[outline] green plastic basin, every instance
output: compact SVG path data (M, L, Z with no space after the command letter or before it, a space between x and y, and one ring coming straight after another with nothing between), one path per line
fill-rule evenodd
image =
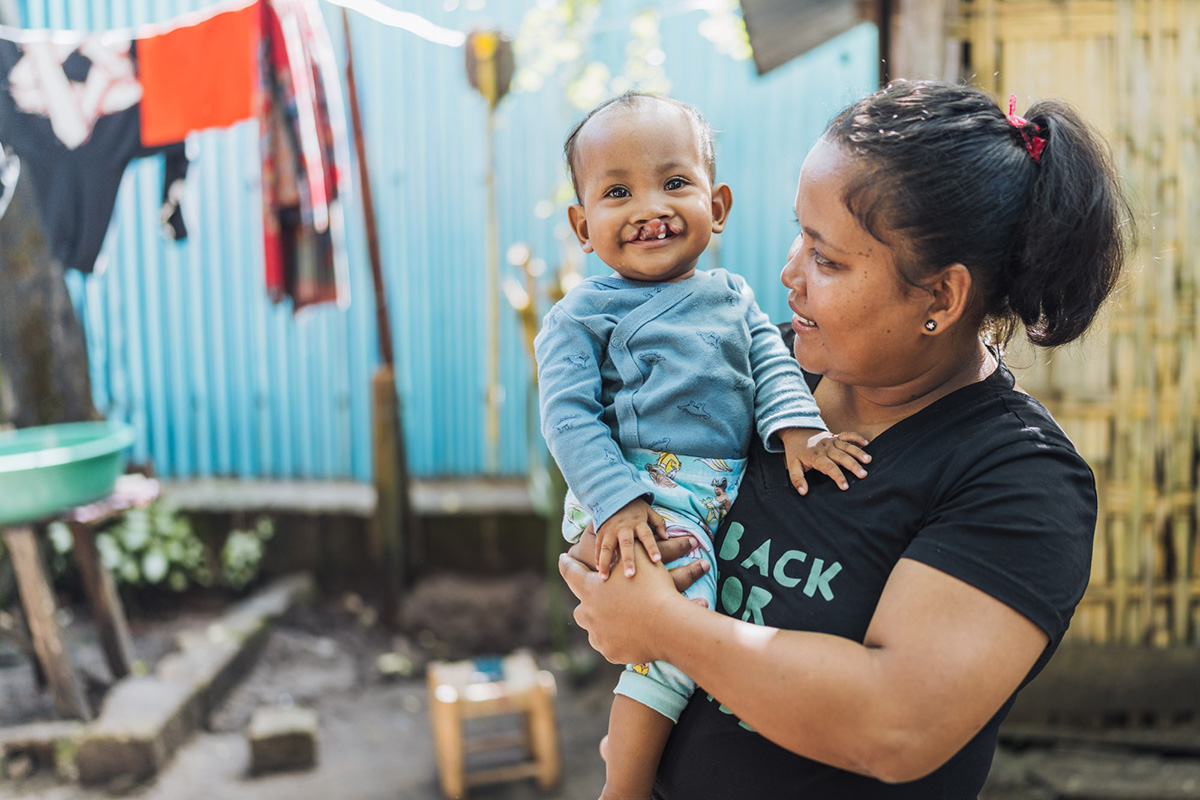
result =
M0 433L0 526L32 522L102 498L110 494L125 465L125 452L134 440L134 429L122 423L108 421L61 424L28 428Z

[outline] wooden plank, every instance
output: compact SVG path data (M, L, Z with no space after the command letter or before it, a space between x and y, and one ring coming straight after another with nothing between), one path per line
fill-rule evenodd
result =
M164 482L163 492L180 511L213 513L235 511L335 515L369 518L375 514L377 503L376 489L372 484L343 481L304 481L213 478ZM534 510L525 478L461 478L415 480L411 482L410 494L414 512L422 516L465 516L495 514L533 514ZM1098 405L1086 413L1099 417L1111 414L1111 410Z
M898 0L891 16L885 23L890 25L889 52L885 54L888 79L925 79L954 81L959 78L958 48L947 47L950 37L947 25L949 0Z
M376 507L376 492L371 484L348 481L294 481L227 479L202 479L196 480L163 482L163 493L175 507L182 511L219 512L290 512L316 514L342 514L358 517L372 517Z
M1121 24L1114 14L1114 0L1039 0L1035 2L1017 2L1006 0L995 4L995 11L966 8L967 18L978 18L981 14L995 13L995 21L1008 34L1022 38L1061 39L1085 39L1108 38L1118 34ZM1138 0L1128 4L1132 13L1130 32L1135 37L1146 36L1154 23L1150 19L1150 13L1158 6L1167 6L1163 12L1165 24L1174 30L1178 25L1177 3L1166 3L1162 0Z
M1099 745L1134 752L1154 753L1163 755L1200 757L1200 725L1193 724L1145 727L1105 725L1098 727L1060 724L1006 723L1001 726L999 737L1001 742L1020 748L1028 746Z
M1138 646L1124 646L1114 643L1102 646L1079 644L1061 647L1042 673L1021 691L1008 718L1008 722L1042 721L1048 718L1114 714L1194 714L1200 711L1200 648L1188 646L1155 649Z
M55 615L56 609L53 594L44 572L38 548L36 535L32 526L16 526L3 528L3 538L16 572L19 593L30 628L35 650L54 697L57 711L65 717L91 721L92 714L79 680L70 662Z
M96 547L93 529L90 524L79 522L68 522L68 526L72 534L74 545L74 556L93 613L103 652L113 678L119 679L131 674L133 658L133 644L123 606L110 573L103 565Z
M538 764L532 761L520 762L520 763L485 769L476 770L466 773L465 780L467 786L478 786L535 777L539 774Z

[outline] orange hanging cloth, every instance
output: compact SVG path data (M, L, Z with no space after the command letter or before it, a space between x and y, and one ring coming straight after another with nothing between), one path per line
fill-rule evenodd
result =
M175 27L160 34L147 36L139 32L137 43L138 76L143 88L141 107L141 137L144 147L184 140L189 133L207 128L224 127L256 116L259 79L258 57L261 40L261 11L257 1L244 7L218 13L195 23Z

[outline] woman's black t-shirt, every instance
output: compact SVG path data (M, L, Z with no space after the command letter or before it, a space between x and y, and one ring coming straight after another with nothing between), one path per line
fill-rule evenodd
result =
M1048 412L1038 401L1015 390L1013 375L1001 364L989 378L954 392L883 432L865 449L874 457L863 480L847 474L851 488L843 493L827 477L809 472L809 495L801 497L791 486L782 455L767 453L757 441L737 499L716 537L720 611L737 618L780 628L830 633L861 642L892 568L902 557L917 560L973 585L1023 614L1046 633L1051 641L1025 682L1038 673L1060 642L1088 580L1096 515L1096 496L1092 472ZM775 745L748 728L703 689L698 687L672 734L660 764L654 797L660 800L801 798L807 800L898 798L957 800L976 797L989 771L999 724L1011 705L1011 698L981 732L938 771L914 783L889 785L812 761Z

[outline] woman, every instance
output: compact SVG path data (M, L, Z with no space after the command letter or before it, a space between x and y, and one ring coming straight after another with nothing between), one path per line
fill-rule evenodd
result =
M781 277L789 292L795 355L815 384L814 396L831 431L860 431L870 439L871 471L845 491L816 475L805 498L791 491L784 462L760 447L752 454L743 487L717 537L720 615L685 600L666 571L643 558L635 578L601 581L582 561L592 543L584 541L559 562L563 575L581 603L574 615L598 650L615 663L667 660L695 679L698 688L675 729L659 768L656 798L975 798L987 775L999 725L1017 689L1040 671L1060 641L1087 580L1097 505L1091 471L1042 405L1017 388L997 349L1020 328L1038 346L1062 345L1083 335L1116 282L1125 255L1121 228L1128 214L1103 146L1069 107L1048 101L1031 107L1028 120L1000 111L984 93L965 87L919 82L894 84L842 111L804 160L795 203L800 229ZM664 542L664 562L679 544Z

